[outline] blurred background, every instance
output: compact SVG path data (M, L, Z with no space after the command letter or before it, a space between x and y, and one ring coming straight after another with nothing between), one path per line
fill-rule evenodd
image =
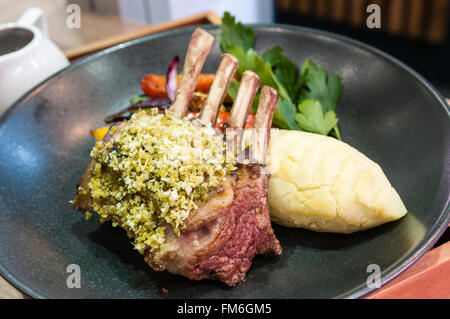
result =
M155 25L211 10L219 16L225 11L229 11L244 23L274 23L292 24L322 29L349 36L374 46L400 59L421 73L445 95L450 97L450 64L448 60L450 56L449 24L450 0L188 0L12 0L0 0L0 23L15 21L29 7L39 7L43 9L48 20L50 37L62 50L66 51L116 35L134 31L150 25ZM68 14L65 9L72 3L79 5L82 13L81 28L71 29L64 27ZM365 23L369 14L366 10L367 6L372 3L381 6L381 29L369 29Z

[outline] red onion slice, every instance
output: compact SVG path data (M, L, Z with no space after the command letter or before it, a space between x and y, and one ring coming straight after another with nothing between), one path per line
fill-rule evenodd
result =
M168 68L166 80L166 90L168 97L171 102L173 102L175 98L177 89L177 69L179 62L179 57L175 56L170 63Z

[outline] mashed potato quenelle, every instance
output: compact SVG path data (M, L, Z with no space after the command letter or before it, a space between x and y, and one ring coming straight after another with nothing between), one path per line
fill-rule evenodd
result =
M278 133L274 132L271 144L278 140L278 165L270 162L277 158L269 153L277 147L269 147L268 166L272 174L270 181L268 197L272 221L288 227L299 227L322 232L350 233L367 229L391 221L399 219L406 214L407 210L395 189L391 185L379 165L374 162L352 147L334 138L305 132L280 130Z

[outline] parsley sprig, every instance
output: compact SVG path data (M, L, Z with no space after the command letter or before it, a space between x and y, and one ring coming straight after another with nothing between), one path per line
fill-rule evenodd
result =
M254 30L250 27L246 26L239 22L229 13L226 11L222 19L221 34L218 39L222 52L234 55L239 60L238 76L240 77L245 70L250 70L259 75L261 82L261 86L268 85L277 89L279 96L279 102L274 114L273 123L280 128L294 130L301 130L326 135L332 135L341 140L338 126L338 119L335 112L343 87L340 77L336 74L329 76L327 71L308 59L303 64L299 71L294 64L284 53L280 46L276 46L259 54L254 50L255 38ZM231 97L235 98L239 84L237 80L233 80L228 93ZM251 109L255 112L259 99L258 93Z

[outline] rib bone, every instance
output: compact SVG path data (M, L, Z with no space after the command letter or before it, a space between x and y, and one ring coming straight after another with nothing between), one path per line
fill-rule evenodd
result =
M240 147L243 131L247 118L249 109L252 103L260 84L260 80L257 74L251 71L245 71L242 76L240 85L234 102L232 107L230 116L226 124L226 138L228 146L237 152L239 152L239 145Z
M183 117L186 112L194 91L198 77L203 67L205 61L212 47L214 37L203 29L198 28L194 31L188 49L179 86L176 95L175 100L169 110L178 117Z
M208 123L212 125L216 122L217 116L221 105L227 92L229 86L238 66L238 60L233 56L229 54L224 54L221 62L217 71L212 85L210 89L208 97L204 105L200 114L200 120L204 123Z
M267 147L270 137L270 131L272 123L273 114L278 102L278 96L276 91L274 88L267 86L263 86L254 123L254 129L251 138L251 154L258 164L262 164L265 165Z

